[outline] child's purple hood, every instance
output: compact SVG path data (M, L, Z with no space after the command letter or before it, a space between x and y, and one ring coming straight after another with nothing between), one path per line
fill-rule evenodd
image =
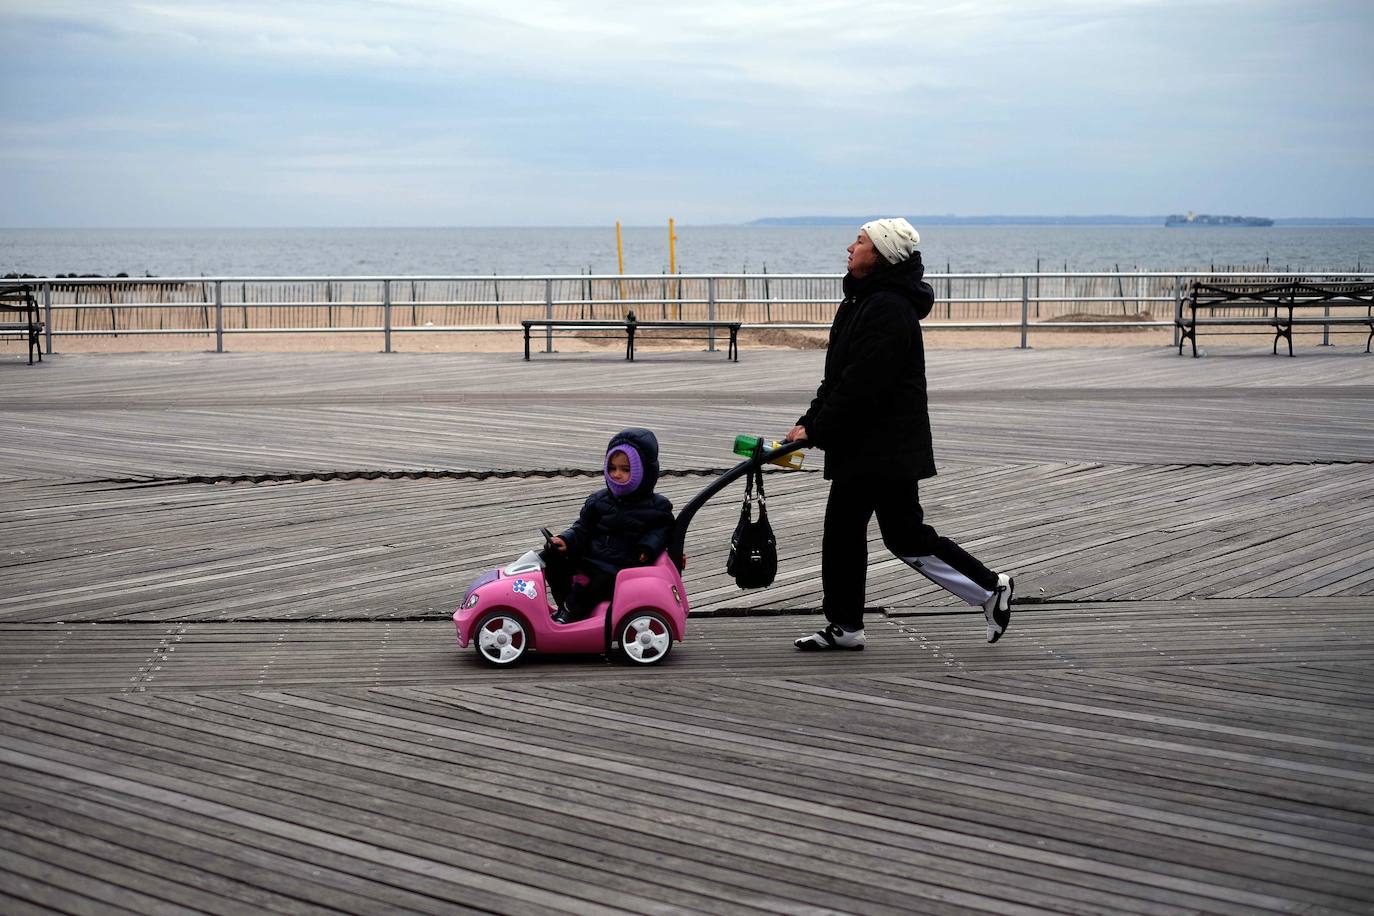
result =
M628 428L612 437L603 460L603 474L608 488L615 497L624 498L635 495L647 495L654 491L659 477L658 444L655 434L651 430L640 428ZM616 451L623 451L629 460L631 471L629 483L622 485L611 480L608 470L610 455Z

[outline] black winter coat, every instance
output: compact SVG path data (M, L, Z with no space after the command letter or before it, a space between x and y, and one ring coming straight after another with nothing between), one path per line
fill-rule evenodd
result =
M860 281L847 273L843 281L845 298L838 309L830 333L823 379L807 412L797 422L807 430L809 441L826 453L825 478L842 479L863 475L916 480L936 475L928 410L923 341L920 322L933 309L934 291L923 279L923 265L918 251L904 262L881 268Z
M655 559L666 547L673 522L672 503L665 497L653 492L659 475L657 439L651 431L632 427L611 438L608 453L618 444L628 444L634 447L643 462L643 478L634 492L626 496L617 496L608 488L601 489L587 498L575 523L560 535L567 544L569 557L609 573L640 565L639 557L642 552Z

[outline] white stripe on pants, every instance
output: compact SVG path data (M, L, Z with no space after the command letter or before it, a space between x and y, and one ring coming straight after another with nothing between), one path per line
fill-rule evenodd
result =
M938 557L934 556L922 556L918 557L898 557L904 562L933 582L965 601L971 605L981 605L989 599L993 592L979 585Z

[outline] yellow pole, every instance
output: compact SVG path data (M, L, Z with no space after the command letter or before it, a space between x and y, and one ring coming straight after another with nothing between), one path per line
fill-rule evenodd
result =
M675 243L677 239L674 229L674 220L670 217L668 221L669 237L670 274L676 274Z
M675 243L677 239L674 228L674 219L668 218L670 266L670 274L674 275L677 273L675 253ZM680 298L680 288L675 280L674 289L675 298ZM679 302L677 306L677 318L681 320L681 303Z
M621 223L616 220L616 228L617 250L619 272L623 277L624 271L623 244L622 238ZM624 280L619 283L619 293L622 300L625 298Z

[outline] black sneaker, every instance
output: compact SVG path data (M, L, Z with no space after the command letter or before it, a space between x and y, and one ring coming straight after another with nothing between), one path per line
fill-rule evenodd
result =
M861 650L865 648L866 637L863 628L851 631L832 623L816 633L796 639L793 644L797 649L805 651L814 651L836 649Z
M991 596L983 604L987 626L987 643L995 643L1000 639L1009 625L1010 617L1010 605L1014 592L1014 580L1006 574L999 574L997 585Z

